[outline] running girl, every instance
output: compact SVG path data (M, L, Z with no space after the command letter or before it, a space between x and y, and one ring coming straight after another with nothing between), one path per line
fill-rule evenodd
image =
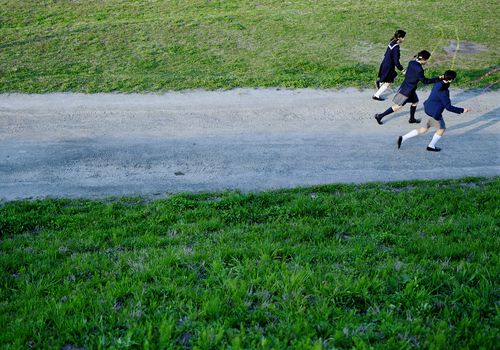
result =
M379 79L376 81L377 91L372 97L374 100L383 101L384 99L380 97L382 93L388 89L391 83L393 83L397 75L395 68L397 68L404 73L404 68L400 62L400 44L405 40L406 32L402 30L397 30L389 43L385 53L384 58L380 66L378 76Z
M449 88L450 84L456 77L456 71L449 70L444 73L443 80L434 84L433 88L429 97L424 103L425 112L429 117L426 127L422 127L411 131L403 136L399 136L397 141L398 149L400 148L402 143L412 137L426 133L431 126L437 129L430 143L427 147L427 151L439 152L441 149L435 146L438 141L444 134L446 127L442 114L445 109L451 112L459 114L471 111L467 108L461 108L452 105L449 95Z
M423 67L428 61L431 55L431 53L426 50L421 50L415 57L415 59L409 62L403 83L396 94L393 99L394 105L383 112L374 116L378 124L383 125L382 118L398 110L408 102L411 102L409 123L420 123L420 119L415 119L415 114L419 100L416 92L418 84L420 81L425 84L437 83L442 77L436 77L429 79L425 77Z

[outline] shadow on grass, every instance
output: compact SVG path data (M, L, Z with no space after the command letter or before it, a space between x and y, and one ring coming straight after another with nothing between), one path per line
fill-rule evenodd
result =
M96 26L91 26L87 25L82 27L63 31L54 32L49 34L43 35L35 35L30 37L26 39L12 41L0 44L0 49L4 49L12 47L21 46L28 44L37 43L48 41L57 38L62 38L71 35L86 32L90 32L97 29Z

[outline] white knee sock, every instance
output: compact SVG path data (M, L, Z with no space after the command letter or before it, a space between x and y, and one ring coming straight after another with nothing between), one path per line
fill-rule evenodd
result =
M418 135L418 131L419 130L415 129L402 136L402 142L404 142L408 139L414 137Z
M380 97L381 94L387 90L388 86L386 84L382 84L379 89L374 95L376 97Z
M429 145L428 146L428 147L435 148L435 146L438 141L441 137L441 136L436 133L435 133Z

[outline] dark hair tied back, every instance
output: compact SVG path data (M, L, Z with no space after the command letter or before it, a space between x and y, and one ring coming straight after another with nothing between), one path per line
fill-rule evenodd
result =
M404 38L406 36L406 32L403 30L400 29L396 31L394 35L393 40L398 40L400 38Z
M451 70L447 70L444 74L444 80L450 81L455 79L457 75L457 73L455 71Z
M423 50L421 51L414 57L418 60L424 59L427 60L430 58L431 54L430 52L426 50Z

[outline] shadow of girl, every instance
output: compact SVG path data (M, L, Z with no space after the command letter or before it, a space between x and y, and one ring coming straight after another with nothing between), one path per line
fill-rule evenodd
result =
M490 127L500 121L500 107L495 109L472 120L465 122L460 123L456 125L453 125L447 128L447 131L457 130L471 126L483 122L487 123L479 125L472 129L467 131L467 133L475 133L479 131Z

